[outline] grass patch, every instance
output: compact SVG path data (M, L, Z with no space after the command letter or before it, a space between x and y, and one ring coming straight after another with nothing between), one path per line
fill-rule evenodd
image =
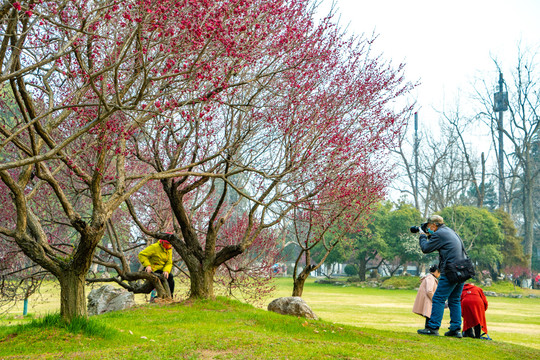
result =
M419 287L420 283L420 278L416 276L396 276L385 279L382 283L381 287L385 288L389 288L391 287L395 289L407 289L411 290Z
M508 281L496 281L498 282L493 282L491 286L481 286L484 291L490 291L498 293L511 294L523 294L524 290L520 287L519 286L515 286L512 282Z
M68 332L74 334L83 334L87 336L97 336L105 338L111 337L114 331L101 323L95 318L89 318L77 317L68 322L63 319L59 314L49 314L41 318L33 319L30 323L17 326L17 332L20 333L30 331L37 329L63 329Z
M344 325L323 320L314 321L271 313L234 300L219 298L214 301L199 301L168 304L149 304L125 311L105 314L95 317L97 322L115 330L110 337L95 337L80 333L70 333L67 328L54 326L54 320L42 322L43 328L27 327L23 333L6 333L3 327L0 333L0 359L36 358L119 359L124 358L137 359L166 358L189 359L409 359L440 357L447 359L480 358L500 359L519 358L539 358L540 350L496 341L483 341L471 339L436 338L421 336L411 332L390 331ZM35 330L41 330L40 335L36 337Z

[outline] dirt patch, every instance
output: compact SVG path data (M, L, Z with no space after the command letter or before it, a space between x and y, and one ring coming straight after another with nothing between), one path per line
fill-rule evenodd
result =
M0 343L9 341L9 340L13 339L19 335L16 333L11 333L13 334L8 334L5 338L0 340Z
M198 353L199 354L201 359L206 359L210 360L211 359L215 359L219 356L220 357L224 355L239 354L239 352L234 350L226 350L220 351L204 349L205 350L199 350Z

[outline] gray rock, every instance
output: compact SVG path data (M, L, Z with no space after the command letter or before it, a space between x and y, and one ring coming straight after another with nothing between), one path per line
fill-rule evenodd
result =
M296 316L303 317L310 319L318 320L317 316L301 297L293 296L295 297L284 297L273 300L268 306L268 311L272 311L280 314Z
M485 296L499 297L498 296L498 294L496 292L488 291L484 291Z
M112 311L123 310L131 307L135 305L134 294L124 289L114 287L111 285L105 285L97 289L92 290L87 297L88 301L88 315L96 315Z

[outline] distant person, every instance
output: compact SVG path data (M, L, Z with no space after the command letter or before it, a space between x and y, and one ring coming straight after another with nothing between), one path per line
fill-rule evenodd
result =
M536 289L540 289L540 272L535 278L534 283L535 281L535 287Z
M171 273L173 263L172 260L172 245L166 240L159 240L159 241L147 247L138 254L138 257L141 263L145 267L145 271L150 273L153 272L163 275L167 280L172 297L174 290L174 279Z
M487 335L487 329L485 313L488 307L488 302L481 288L471 283L468 283L464 285L461 297L461 302L463 321L463 329L464 331L463 336L474 338L480 338L482 334L482 330Z
M440 274L437 263L429 268L430 273L421 278L421 282L413 307L412 312L425 317L425 327L427 327L428 322L431 316L432 306L432 299L437 287L438 282L438 278Z
M438 215L433 215L428 218L426 223L422 225L422 230L419 239L419 244L423 253L439 252L439 269L441 273L436 291L432 300L432 310L430 319L424 329L419 329L417 332L422 335L439 335L439 331L443 317L446 299L448 301L448 305L450 312L450 328L444 335L458 338L462 338L461 327L461 308L460 299L464 282L455 283L451 283L445 275L445 267L447 263L452 263L465 259L462 242L458 235L450 228L444 224L444 219Z

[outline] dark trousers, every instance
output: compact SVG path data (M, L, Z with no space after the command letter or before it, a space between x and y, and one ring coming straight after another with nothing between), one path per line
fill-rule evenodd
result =
M477 325L466 330L465 330L464 334L465 332L464 336L474 338L479 338L481 337L482 329L480 324Z
M172 273L169 273L167 280L171 294L171 296L172 296L174 292L175 282L174 284L174 279ZM153 272L160 274L163 274L163 271L161 270L157 270Z

